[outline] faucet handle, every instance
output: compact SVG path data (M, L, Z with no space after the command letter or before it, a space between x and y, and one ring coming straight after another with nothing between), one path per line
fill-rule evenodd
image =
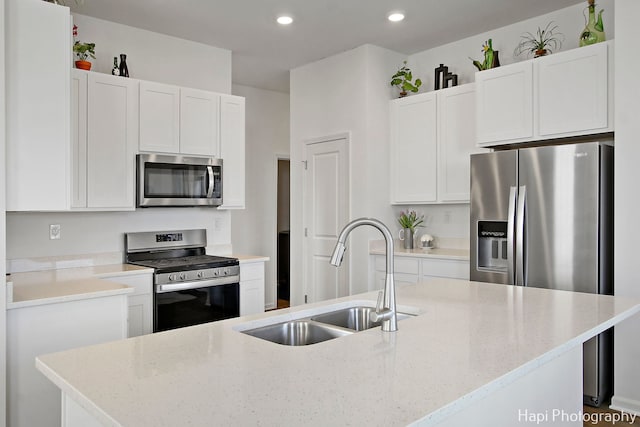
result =
M376 313L380 313L382 309L383 291L379 291L376 306Z

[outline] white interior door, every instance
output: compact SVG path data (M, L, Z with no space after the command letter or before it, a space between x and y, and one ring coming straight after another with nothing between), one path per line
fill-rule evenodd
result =
M306 145L303 201L304 207L303 219L304 231L304 269L306 302L315 302L348 295L349 289L348 285L349 269L347 256L344 264L338 268L330 265L329 261L339 233L349 219L349 172L348 141L346 136L311 142Z

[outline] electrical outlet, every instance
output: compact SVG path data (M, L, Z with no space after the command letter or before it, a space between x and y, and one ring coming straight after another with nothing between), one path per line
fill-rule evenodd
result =
M444 214L444 222L445 224L449 224L451 221L451 211L445 211Z
M61 228L60 224L52 224L51 223L49 232L50 230L49 236L50 240L56 240L61 238Z

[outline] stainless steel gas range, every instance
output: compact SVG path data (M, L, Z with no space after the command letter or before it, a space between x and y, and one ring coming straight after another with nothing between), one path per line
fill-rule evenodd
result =
M125 261L128 263L154 268L153 317L153 331L156 332L220 320L239 316L239 260L232 258L206 255L207 236L205 229L172 231L125 233Z

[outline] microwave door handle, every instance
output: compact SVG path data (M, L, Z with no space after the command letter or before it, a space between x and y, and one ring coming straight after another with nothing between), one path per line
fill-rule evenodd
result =
M211 166L207 166L208 184L207 198L212 198L215 187L215 182L214 178L213 167Z

